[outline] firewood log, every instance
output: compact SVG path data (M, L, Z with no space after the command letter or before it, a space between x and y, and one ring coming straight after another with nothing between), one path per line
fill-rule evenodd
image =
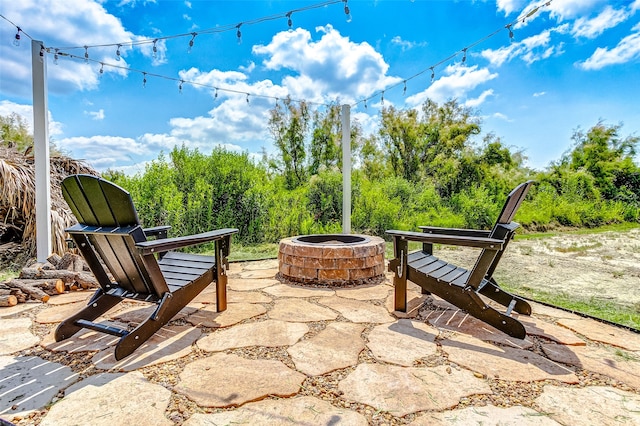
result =
M16 296L10 295L0 295L0 307L9 307L14 306L18 304L18 300Z
M50 295L45 292L39 288L28 284L26 284L25 280L15 279L10 281L10 286L17 288L27 295L31 298L42 301L42 302L46 302L50 299Z
M55 269L58 269L58 266L62 258L61 256L55 253L46 258L48 259L46 260L57 268Z
M24 288L20 286L28 286L39 289L50 295L59 294L64 293L66 286L63 280L53 278L55 279L36 279L32 280L16 279L11 280L8 285L22 290Z

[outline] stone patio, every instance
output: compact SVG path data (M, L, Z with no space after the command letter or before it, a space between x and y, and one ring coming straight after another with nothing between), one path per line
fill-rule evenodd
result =
M89 291L54 296L48 304L30 303L0 310L0 418L21 425L216 425L220 424L283 425L447 425L491 424L509 425L640 424L640 335L549 307L534 304L532 317L520 317L529 332L525 340L512 339L434 297L421 295L417 287L410 288L409 314L393 313L390 276L379 285L332 289L285 285L274 279L279 265L277 260L231 264L228 311L217 313L214 308L215 289L209 288L131 356L118 362L113 357L114 337L85 330L67 341L55 343L51 334L58 322L87 302ZM128 303L106 314L102 320L122 325L139 321L150 309L142 304Z

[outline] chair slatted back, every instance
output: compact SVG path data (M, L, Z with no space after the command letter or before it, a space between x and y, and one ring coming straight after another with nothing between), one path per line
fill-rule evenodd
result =
M477 285L482 278L492 276L502 256L518 225L513 220L520 206L534 182L532 179L519 185L511 191L508 195L499 217L490 234L491 238L499 239L503 241L502 249L498 251L483 249L474 266L468 282Z
M73 175L66 178L62 184L63 195L79 224L67 230L78 244L89 265L103 288L112 288L115 283L105 282L104 271L101 266L98 257L104 262L118 286L129 292L152 295L160 297L169 289L153 255L143 256L136 249L135 244L146 240L130 195L127 191L112 183L92 175Z
M507 199L499 216L496 224L508 224L512 222L518 209L525 198L530 188L534 181L530 180L519 185L508 194Z

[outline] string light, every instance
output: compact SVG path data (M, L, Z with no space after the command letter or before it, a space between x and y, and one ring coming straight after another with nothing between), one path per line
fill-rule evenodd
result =
M188 53L191 53L193 45L194 45L194 40L198 33L194 32L192 32L191 35L192 37L190 41L189 42Z
M246 103L249 104L249 93L247 93L246 96Z
M431 68L430 66L431 74L431 81L433 84L433 82L435 78L435 73L433 65Z
M512 30L512 25L511 23L505 26L508 30L509 34L509 39L512 44L514 38L514 34Z
M368 108L367 103L367 99L364 99L364 108L366 109Z
M146 75L147 77L147 73L145 72L143 72L143 88L147 87L146 86L147 80Z
M89 61L88 46L85 45L84 47L85 51L84 55L85 61L86 65L87 63L88 65Z
M181 80L179 86L179 93L182 94L183 84L184 84L184 80Z
M293 26L292 17L291 19L292 12L290 11L285 15L287 18L287 23L290 30L292 30L292 24Z
M382 91L381 94L381 105L384 105L384 91Z
M350 22L352 21L352 17L350 13L350 9L348 5L348 0L343 0L344 4L344 10L346 17L346 22Z
M238 23L236 27L237 31L236 30L237 42L239 44L243 43L242 42L242 34L240 30L240 27L244 24L242 23Z
M218 97L218 89L216 86L215 90L214 99L217 99Z
M467 57L467 48L463 48L465 49L462 49L463 53L462 64L465 64Z
M153 53L153 57L154 59L157 58L157 43L158 39L155 39L153 42L153 47L152 49Z
M22 31L20 27L17 27L17 31L14 38L13 43L14 46L19 47L20 45L20 41L21 37L20 32Z
M121 60L121 54L120 49L122 45L120 44L117 45L116 56L116 60L119 61Z
M406 86L407 81L405 80L404 79L403 96L406 95L407 85Z
M44 45L41 44L39 54L39 61L42 62L44 61L45 48Z
M54 58L54 64L57 65L58 65L58 61L59 57L58 52L60 51L57 49L55 49Z
M161 37L145 39L140 39L133 41L114 43L92 45L88 45L89 48L93 48L128 45L133 47L139 45L156 43L161 40L165 40L190 36L192 42L196 35L220 33L239 29L237 23L234 24L220 25L210 28L201 30L196 33L191 32ZM290 22L292 13L304 12L315 9L323 8L330 5L344 3L345 5L345 12L348 12L350 18L350 11L347 5L347 0L328 0L321 3L313 4L288 11L288 12L275 15L266 16L250 20L243 21L241 25L253 25L286 17ZM80 48L84 46L72 46L60 47L56 47L62 51L67 51ZM292 27L292 22L288 25Z
M99 71L100 77L101 78L104 73L104 63L101 63L101 66Z

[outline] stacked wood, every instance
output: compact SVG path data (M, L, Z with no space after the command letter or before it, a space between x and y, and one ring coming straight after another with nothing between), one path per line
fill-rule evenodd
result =
M0 306L13 306L18 303L23 303L29 300L35 300L47 302L52 295L59 294L70 291L90 289L98 287L98 283L81 256L68 252L62 256L55 254L51 255L45 263L34 263L22 269L18 277L0 284Z

